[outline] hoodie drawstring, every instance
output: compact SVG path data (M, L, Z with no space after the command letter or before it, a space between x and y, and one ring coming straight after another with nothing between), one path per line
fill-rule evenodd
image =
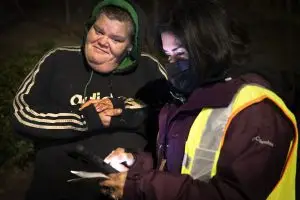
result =
M85 86L84 91L84 96L83 97L86 102L87 95L86 97L87 89L88 87L91 82L94 72L93 70L92 70L88 81Z

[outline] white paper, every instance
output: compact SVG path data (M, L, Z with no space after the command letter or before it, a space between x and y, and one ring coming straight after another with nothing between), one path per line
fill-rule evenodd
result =
M67 180L67 182L79 181L80 180L86 179L101 178L108 179L110 178L106 175L102 173L98 172L93 172L79 171L75 171L71 170L73 171L69 171L73 174L81 178L78 178Z

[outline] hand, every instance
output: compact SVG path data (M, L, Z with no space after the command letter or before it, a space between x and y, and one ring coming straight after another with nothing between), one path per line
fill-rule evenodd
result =
M109 164L116 169L121 172L126 172L128 171L128 167L131 167L134 163L135 160L133 154L129 153L126 153L124 148L117 148L108 155L103 161ZM126 166L124 165L125 163L126 165Z
M114 109L111 100L108 98L104 98L102 99L92 99L83 104L79 109L80 111L93 104L95 108L98 113L100 120L104 127L109 127L111 122L111 117L120 115L122 113L122 109Z
M98 114L100 119L104 127L109 127L109 126L111 122L111 117L120 115L122 113L122 109L107 109L99 113Z
M97 112L101 112L107 109L113 109L113 105L110 99L108 98L105 98L101 99L91 99L86 102L81 106L79 110L80 110L80 111L89 106L92 104L94 104L94 106Z
M110 179L103 181L99 182L99 184L101 188L100 190L103 194L111 196L111 198L117 200L122 198L124 193L124 188L126 180L127 174L129 172L123 172L119 173L109 174Z

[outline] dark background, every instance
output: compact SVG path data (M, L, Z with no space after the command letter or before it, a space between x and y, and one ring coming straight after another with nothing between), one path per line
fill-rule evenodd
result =
M0 5L0 119L0 200L21 200L28 185L33 168L31 163L33 156L33 151L31 143L14 137L10 123L11 108L12 100L21 82L33 67L43 53L54 47L68 45L80 45L83 31L83 23L87 19L96 0L1 0ZM279 68L296 72L300 65L300 54L298 50L300 43L300 0L222 0L232 15L239 20L249 33L253 43L253 64L266 65L270 67ZM150 20L149 26L154 25L159 13L165 13L174 4L175 0L135 0L145 11Z

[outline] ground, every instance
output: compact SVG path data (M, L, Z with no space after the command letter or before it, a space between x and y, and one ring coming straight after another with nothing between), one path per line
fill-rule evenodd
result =
M1 175L0 178L1 179L0 186L0 199L5 200L22 200L24 197L26 191L30 183L30 178L32 174L33 170L32 164L29 165L29 166L24 169L14 169L6 171L6 173Z

